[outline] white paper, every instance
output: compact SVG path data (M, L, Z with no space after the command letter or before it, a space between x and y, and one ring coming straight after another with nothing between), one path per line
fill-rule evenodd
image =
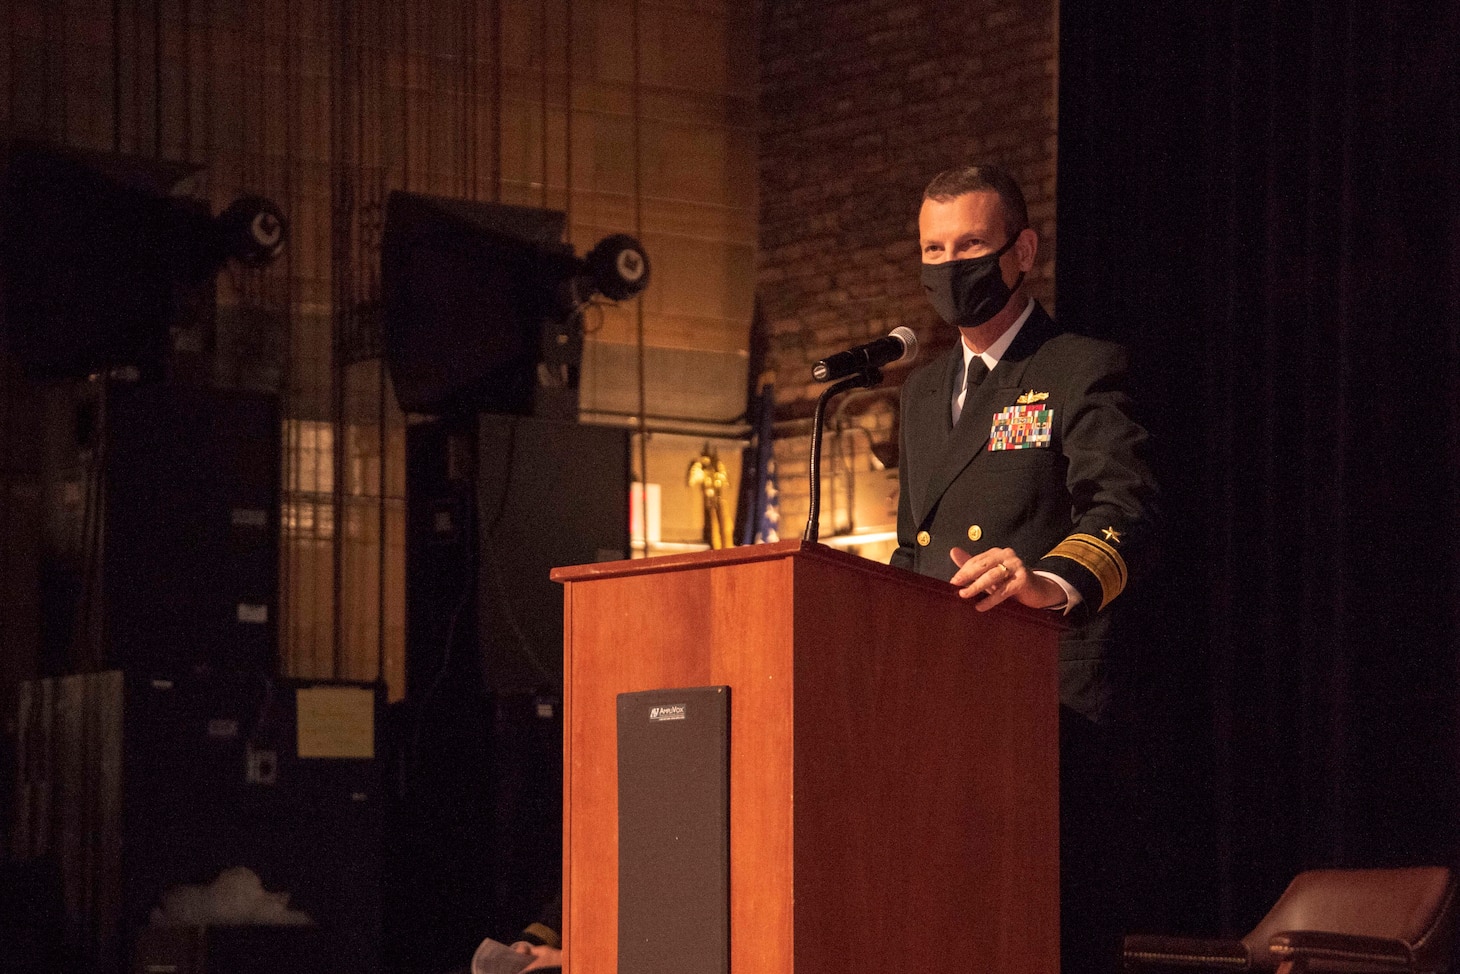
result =
M532 962L533 958L530 954L518 953L506 945L491 939L485 939L478 947L472 959L471 974L516 974Z

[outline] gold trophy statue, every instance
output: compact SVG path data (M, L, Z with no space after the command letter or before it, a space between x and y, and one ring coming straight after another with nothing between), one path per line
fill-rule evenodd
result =
M731 546L731 528L724 499L729 486L729 478L725 465L719 458L717 452L706 443L702 452L689 466L687 480L688 486L701 488L704 517L702 540L714 550Z

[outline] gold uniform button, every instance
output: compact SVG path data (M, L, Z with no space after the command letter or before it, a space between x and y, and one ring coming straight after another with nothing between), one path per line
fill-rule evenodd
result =
M976 542L980 540L982 536L982 530L980 526L976 524L969 527L967 534L970 541Z
M931 537L928 531L920 531L917 536L917 541L920 546L926 546L930 544Z

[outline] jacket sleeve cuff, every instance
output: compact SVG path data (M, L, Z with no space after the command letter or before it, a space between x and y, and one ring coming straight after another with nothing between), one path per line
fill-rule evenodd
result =
M1075 587L1059 575L1049 571L1036 570L1032 573L1047 579L1057 585L1065 595L1063 603L1051 605L1044 607L1052 611L1057 611L1064 615L1068 614L1084 601L1083 596Z
M1036 564L1035 571L1046 571L1061 577L1079 592L1085 602L1102 611L1124 590L1128 580L1128 570L1123 558L1115 548L1100 538L1085 533L1077 533L1066 538Z

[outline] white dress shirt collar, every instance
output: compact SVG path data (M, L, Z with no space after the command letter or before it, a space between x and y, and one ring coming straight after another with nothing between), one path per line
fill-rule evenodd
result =
M962 348L965 375L968 366L975 354L982 358L990 373L995 368L1012 343L1032 312L1034 301L1029 299L1024 310L1011 326L991 345L981 353L975 353L960 337L960 344Z

